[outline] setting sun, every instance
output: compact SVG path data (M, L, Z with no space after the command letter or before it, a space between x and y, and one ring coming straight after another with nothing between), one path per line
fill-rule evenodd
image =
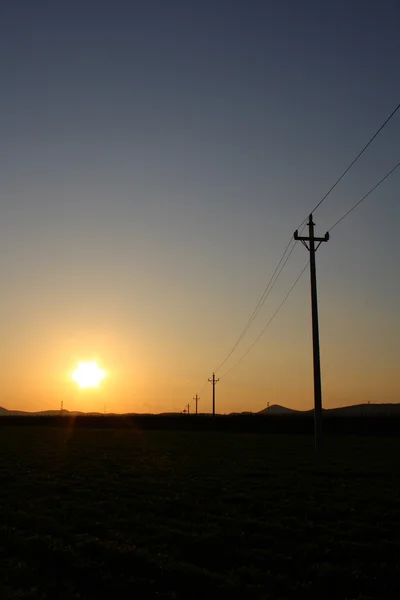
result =
M73 373L72 378L81 388L98 387L100 383L105 376L105 372L101 369L99 367L96 362L81 362L77 367Z

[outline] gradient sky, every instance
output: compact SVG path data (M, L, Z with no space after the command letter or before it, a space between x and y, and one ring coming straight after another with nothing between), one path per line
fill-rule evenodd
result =
M211 386L206 381L228 353L246 323L293 232L400 101L400 9L398 1L200 0L107 0L3 0L0 10L0 157L0 266L1 286L0 405L10 409L33 410L56 408L91 410L157 412L182 409L199 392L201 411L211 410ZM399 172L394 175L332 232L331 240L319 249L317 258L324 407L365 402L398 402L400 389ZM306 272L279 314L250 354L217 385L217 411L262 410L268 401L305 410L313 406L309 278ZM321 235L399 160L400 117L398 113L354 168L314 215L317 233ZM256 321L218 376L234 365L261 331L307 261L307 251L299 243ZM70 375L77 361L96 359L108 372L100 390L78 390Z

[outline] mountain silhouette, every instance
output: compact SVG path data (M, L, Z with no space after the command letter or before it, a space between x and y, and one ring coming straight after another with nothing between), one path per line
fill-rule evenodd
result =
M362 404L335 408L323 409L324 416L382 416L391 415L395 416L400 415L400 403L375 403L373 404L366 403ZM47 416L51 417L60 416L106 416L110 417L114 416L146 416L141 413L123 413L125 414L111 413L89 412L61 410L49 410L33 412L14 410L9 410L0 406L0 417L15 416ZM302 411L275 404L255 413L248 411L230 413L231 416L238 415L289 416L309 415L314 413L314 409ZM158 414L158 416L177 416L183 413L166 413Z
M364 404L352 405L337 408L323 409L324 416L364 416L368 415L372 416L385 415L400 415L400 403L384 403L380 404L376 403L372 404L368 403L364 403ZM303 415L312 414L314 410L301 411L292 409L279 405L273 405L258 412L257 414L266 415Z
M257 414L283 415L292 414L300 414L304 411L300 411L293 409L288 408L281 405L272 405L258 412Z

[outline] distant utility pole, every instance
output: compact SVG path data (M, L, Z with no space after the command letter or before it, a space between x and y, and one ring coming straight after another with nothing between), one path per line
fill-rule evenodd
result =
M189 403L186 405L187 411L188 416L190 413L190 405Z
M61 400L61 410L60 411L62 415L63 412L63 400Z
M196 406L195 411L196 416L198 413L198 400L200 400L200 398L197 393L196 396L192 399L195 400L195 408Z
M215 373L213 373L213 375L212 379L208 379L209 382L212 383L213 389L213 400L212 413L214 417L215 415L215 386L219 379L215 379Z
M314 237L314 223L312 219L312 214L310 214L308 223L309 233L309 237L299 237L297 229L294 234L294 239L302 242L310 254L310 272L311 294L312 322L313 354L314 384L314 412L315 434L315 448L317 453L322 450L322 401L321 378L320 360L319 337L318 310L316 272L315 259L315 253L321 243L329 241L329 232L327 232L323 238Z

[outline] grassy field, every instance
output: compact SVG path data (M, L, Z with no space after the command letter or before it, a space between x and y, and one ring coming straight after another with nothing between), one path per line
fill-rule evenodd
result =
M400 571L400 439L349 436L328 438L325 456L319 461L314 455L311 437L201 432L143 432L132 430L84 430L26 427L0 428L0 522L1 598L61 599L138 598L266 598L368 599L398 598Z

